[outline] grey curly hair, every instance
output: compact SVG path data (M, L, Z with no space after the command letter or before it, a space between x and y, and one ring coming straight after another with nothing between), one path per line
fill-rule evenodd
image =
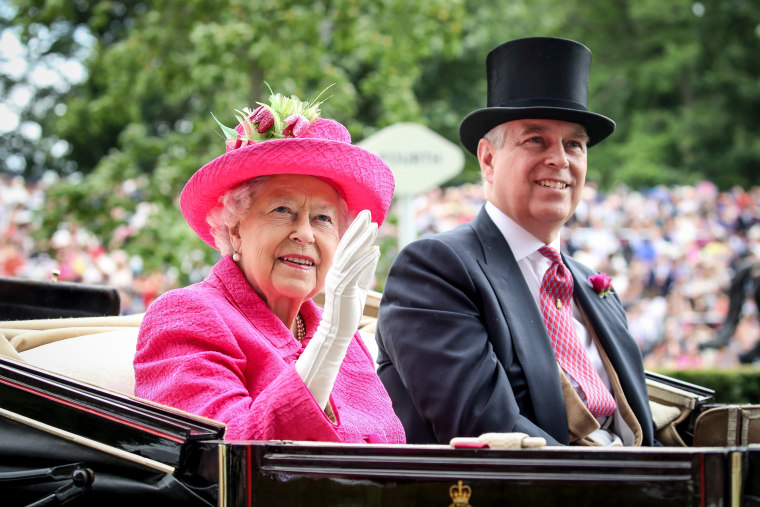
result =
M507 129L506 123L502 123L494 127L483 136L495 149L499 149L504 145L506 129Z
M230 237L230 229L243 221L247 216L263 185L271 176L266 175L254 178L241 183L229 190L219 199L221 206L216 207L208 214L207 219L216 247L223 256L232 255L234 251ZM350 224L354 217L350 214L344 199L339 197L338 222L339 232L341 237Z

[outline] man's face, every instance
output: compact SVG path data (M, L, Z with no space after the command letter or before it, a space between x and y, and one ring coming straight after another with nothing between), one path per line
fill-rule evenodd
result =
M504 140L502 147L496 148L486 139L481 139L478 148L478 157L485 182L487 199L537 238L548 244L554 239L562 226L573 214L581 198L587 169L587 153L588 135L581 125L557 120L530 119L512 121L505 123Z

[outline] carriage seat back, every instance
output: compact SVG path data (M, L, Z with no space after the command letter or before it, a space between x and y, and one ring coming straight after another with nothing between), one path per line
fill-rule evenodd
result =
M128 395L133 395L135 382L133 364L139 326L144 314L126 316L50 319L0 322L0 354L58 374Z
M144 314L125 316L89 317L54 319L16 320L0 322L0 354L58 374L128 395L134 396L135 378L133 364L139 328ZM359 330L365 344L375 359L377 350L374 338L375 325L381 293L369 292L364 314L360 324ZM323 297L321 293L315 299L316 304L323 304Z

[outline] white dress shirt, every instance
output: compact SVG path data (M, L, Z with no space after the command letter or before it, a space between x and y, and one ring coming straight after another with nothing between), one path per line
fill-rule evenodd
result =
M551 265L551 261L538 251L545 244L523 228L491 203L486 201L485 210L503 235L509 246L515 258L536 304L540 311L540 289L544 274ZM573 297L572 302L573 319L577 336L586 351L592 365L599 375L605 386L612 392L609 376L603 364L598 348L586 326L585 321ZM615 435L595 434L591 436L608 446L620 440ZM586 403L586 397L579 385L571 376L567 375L572 385L582 400ZM559 234L549 246L560 252L560 239ZM609 421L608 417L601 417L597 419L603 428Z

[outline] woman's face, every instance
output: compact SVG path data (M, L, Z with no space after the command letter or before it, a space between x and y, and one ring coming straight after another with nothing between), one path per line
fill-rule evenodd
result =
M333 256L340 238L339 209L340 197L333 187L316 177L299 175L277 175L266 178L246 218L230 231L233 248L240 254L239 264L249 283L273 310L280 304L298 304L318 293L324 285L326 275L333 262Z

